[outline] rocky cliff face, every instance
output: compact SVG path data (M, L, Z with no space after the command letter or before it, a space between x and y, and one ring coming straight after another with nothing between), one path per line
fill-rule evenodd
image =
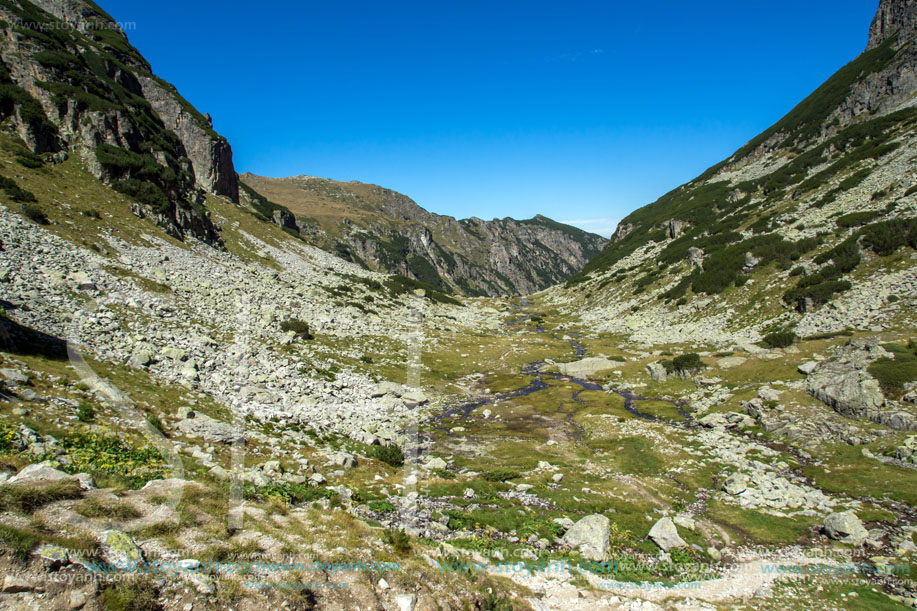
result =
M870 27L868 49L878 46L888 38L897 34L903 42L912 40L917 32L917 1L911 0L881 0L877 13Z
M155 76L144 58L132 47L113 19L92 2L81 0L23 0L0 3L3 30L0 42L0 117L17 133L27 147L37 153L56 153L58 162L65 154L76 154L95 176L134 199L136 215L150 218L180 239L189 235L213 244L220 243L219 229L211 222L202 204L204 191L238 200L238 188L229 144L214 132L207 119L186 102L171 86Z
M300 230L307 239L371 269L404 275L428 283L439 289L474 295L529 294L570 278L607 242L604 238L553 221L540 215L528 220L498 219L487 221L475 218L460 220L426 211L405 195L381 187L354 182L344 183L307 176L273 179L244 174L243 182L293 212L300 220Z

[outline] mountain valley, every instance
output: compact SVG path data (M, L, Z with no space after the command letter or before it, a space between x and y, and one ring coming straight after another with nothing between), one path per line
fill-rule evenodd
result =
M0 609L389 609L402 610L904 609L917 607L917 93L917 1L881 0L866 50L775 125L719 165L625 218L610 241L545 218L460 221L425 211L406 196L372 185L302 176L279 179L236 173L229 143L142 58L101 8L86 0L0 0L5 35L0 43L0 421Z

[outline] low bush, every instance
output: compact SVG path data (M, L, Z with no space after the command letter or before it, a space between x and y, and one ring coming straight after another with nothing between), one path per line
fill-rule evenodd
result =
M520 473L511 469L501 468L484 472L481 476L484 480L492 482L503 482L521 477Z
M380 461L394 467L401 467L404 463L405 456L401 448L393 444L386 444L388 445L371 446L368 453L369 457Z
M283 332L293 332L297 338L307 340L312 340L314 337L307 322L297 319L289 319L281 323L280 327Z
M879 213L874 211L867 211L863 212L858 212L847 214L837 218L836 221L837 226L847 228L862 226L871 222L878 217Z
M767 335L763 338L762 343L769 348L780 348L787 347L795 343L797 336L791 331L779 331Z
M43 210L36 206L29 204L22 204L20 208L23 215L27 218L41 225L45 225L49 224L49 220Z
M370 510L385 513L394 511L395 507L392 503L386 500L376 500L374 501L369 501L367 504Z
M90 423L94 421L96 416L96 412L93 406L87 402L81 401L78 406L77 411L77 418L79 422L86 423Z
M403 555L408 553L411 549L411 544L409 535L403 530L388 529L383 532L383 540L388 544L392 546L397 553Z

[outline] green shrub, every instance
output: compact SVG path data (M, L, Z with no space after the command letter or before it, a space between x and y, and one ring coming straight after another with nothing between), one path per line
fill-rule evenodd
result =
M388 544L392 546L397 553L403 555L408 553L411 549L410 537L404 530L386 529L383 533L383 540Z
M490 591L490 592L485 593L480 603L480 609L483 611L514 611L514 606L511 599L505 594Z
M39 224L44 225L49 224L49 220L43 210L36 206L29 204L22 204L20 208L23 215L29 219Z
M129 445L119 437L91 432L77 432L65 436L60 440L60 444L72 461L58 467L69 473L90 472L120 479L132 488L141 488L147 481L166 478L168 471L160 451L151 446L136 448Z
M147 424L164 436L166 435L166 429L162 421L158 415L149 415L146 420Z
M297 338L308 340L314 339L307 322L297 319L288 319L290 320L283 321L280 326L283 332L293 332Z
M85 401L81 401L78 406L77 411L77 417L79 422L86 423L90 423L94 421L96 416L96 411L92 405Z
M457 478L456 474L446 469L437 468L433 470L433 474L442 479L453 480Z
M683 372L689 372L701 369L705 366L699 355L695 353L688 353L679 356L673 359L673 365L676 371Z
M461 306L460 302L438 290L432 285L400 275L392 275L384 283L385 288L394 296L398 296L420 290L424 290L425 296L435 302L452 305Z
M825 281L812 285L791 289L784 294L783 298L786 303L791 304L800 312L807 312L807 300L810 300L814 306L821 305L831 300L835 294L849 290L853 287L849 281L835 281Z
M837 218L836 221L837 226L846 228L862 226L871 222L880 215L879 213L874 211L867 211L863 212L858 212L847 214Z
M687 304L688 301L686 297L681 297L676 301L675 305L676 307L680 307Z
M373 501L369 501L367 504L370 510L385 513L394 511L395 507L392 503L386 500L375 500Z
M494 482L503 482L521 477L520 473L511 469L502 468L498 469L490 470L481 474L481 478L487 481Z
M762 340L765 345L770 348L782 348L787 347L795 343L797 336L791 331L779 331L766 335Z
M247 481L243 486L243 498L265 502L271 499L278 499L290 505L309 503L324 498L331 500L337 499L338 493L332 490L314 487L303 484L294 484L285 482L271 483L265 486L257 487Z
M801 266L797 266L789 273L790 277L800 276L805 274L805 268Z
M92 208L90 209L81 211L81 215L90 218L98 220L102 217L96 209Z
M870 225L863 230L863 244L881 256L887 256L892 254L899 248L906 245L917 249L917 219L911 218L899 218Z
M371 446L368 453L369 457L380 461L394 467L401 467L404 463L405 457L401 448L393 444L385 444L387 445Z
M39 156L32 154L20 154L15 157L15 161L25 168L32 169L36 169L41 167L44 165L44 161Z

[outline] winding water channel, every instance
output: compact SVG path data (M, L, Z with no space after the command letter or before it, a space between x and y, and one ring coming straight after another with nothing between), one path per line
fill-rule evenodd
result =
M544 379L548 378L575 385L580 388L571 392L571 399L574 403L582 405L581 393L587 391L605 392L602 386L590 381L557 372L544 371L545 361L535 361L522 368L521 374L535 378L525 386L510 392L484 396L457 402L446 407L442 412L426 421L437 429L452 435L441 422L452 417L467 421L474 410L484 406L534 394L552 387ZM643 397L625 389L614 389L609 390L625 399L625 409L634 416L650 421L663 422L677 426L691 422L691 414L682 409L682 402L669 399ZM638 402L663 402L673 404L685 422L675 422L657 417L639 410ZM587 349L579 341L579 334L572 333L563 341L568 341L578 360L583 358ZM523 323L531 318L530 314L521 313L522 309L528 306L527 300L523 299L520 303L514 305L519 316L507 322L507 327ZM558 413L565 413L567 422L579 429L572 419L576 411L564 412L562 403L558 408ZM540 333L545 332L545 328L539 325L535 329ZM558 338L552 334L554 340Z

